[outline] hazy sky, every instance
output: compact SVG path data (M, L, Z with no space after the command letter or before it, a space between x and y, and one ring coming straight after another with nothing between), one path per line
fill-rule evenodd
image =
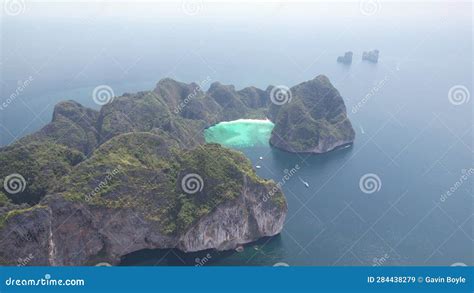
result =
M334 20L348 17L355 18L363 18L367 16L362 10L366 9L373 19L377 19L390 17L427 19L441 15L455 17L461 19L471 17L470 1L411 1L407 0L395 1L378 0L346 1L269 1L260 0L234 1L228 0L214 1L200 0L166 1L153 0L145 1L126 1L122 0L106 1L46 1L2 0L11 5L24 6L23 18L28 18L32 17L76 18L80 19L93 17L114 18L121 18L125 21L146 19L151 20L185 18L190 16L211 21L227 21L247 19L251 20L256 17L282 15L286 18L278 21L303 21L307 17L315 17L327 20ZM427 11L426 4L438 4L432 5Z
M309 59L331 60L346 50L381 49L385 58L395 54L410 55L410 50L417 48L417 43L434 33L443 35L443 40L455 48L462 48L472 37L472 3L468 1L393 1L373 0L351 1L203 1L198 0L168 1L42 1L4 0L0 24L1 35L0 44L0 95L7 95L16 88L18 81L35 75L35 82L24 94L90 85L99 82L126 82L140 80L158 80L168 75L186 81L203 79L211 73L222 81L246 84L285 80L276 68L306 67ZM260 81L242 73L250 69L266 71L261 73L269 79ZM440 60L434 46L420 53ZM317 70L307 70L308 77L291 75L295 81L311 77Z

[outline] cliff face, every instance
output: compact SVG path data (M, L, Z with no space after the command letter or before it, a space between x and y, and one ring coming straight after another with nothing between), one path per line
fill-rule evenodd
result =
M276 188L275 183L257 177L249 161L240 153L211 144L190 150L180 149L176 141L146 132L134 132L116 136L97 149L94 154L73 168L60 182L50 189L51 195L46 196L37 204L31 207L18 208L12 205L5 205L0 212L0 234L3 240L1 244L0 259L4 264L15 265L19 257L33 255L28 265L90 265L100 262L118 263L122 255L141 249L178 248L184 251L194 251L212 248L220 250L230 249L266 236L272 236L280 233L287 210L286 202L281 190L269 197L270 192ZM188 182L189 175L194 176Z
M101 262L118 263L123 255L142 249L177 248L189 252L213 248L220 250L232 249L238 246L258 239L265 236L272 236L280 233L286 213L286 205L282 206L274 202L261 200L267 190L257 184L244 184L239 196L231 201L226 201L216 206L213 211L199 219L185 230L177 233L168 233L165 226L158 221L145 217L134 208L113 208L70 200L59 194L45 197L41 207L19 211L9 216L0 232L3 241L0 256L3 265L17 265L23 257L33 256L27 265L94 265Z
M271 236L279 234L282 229L287 210L284 199L281 195L277 195L279 198L268 201L263 197L271 192L271 187L253 183L245 177L245 182L242 191L235 200L227 202L217 207L214 212L201 219L186 232L179 237L178 248L187 252L215 248L222 250L226 250L235 248L240 244L248 243L265 236ZM222 219L225 219L223 224Z
M203 130L214 123L241 118L270 118L275 124L270 143L276 147L292 152L322 153L353 141L354 135L342 98L326 77L321 76L291 88L293 99L284 105L276 105L271 98L274 87L268 87L265 91L252 87L236 91L234 87L214 82L206 92L201 85L180 83L169 79L161 80L154 90L119 96L96 112L72 101L61 102L55 107L52 122L36 133L0 150L0 238L0 263L15 265L19 258L34 256L27 264L58 265L94 264L101 261L116 262L125 254L144 248L178 248L184 251L194 251L211 248L226 250L262 237L275 235L281 231L287 210L285 198L274 182L257 177L249 161L240 153L212 144L204 144ZM12 187L14 191L5 189L11 174L21 175ZM198 190L186 190L197 186Z

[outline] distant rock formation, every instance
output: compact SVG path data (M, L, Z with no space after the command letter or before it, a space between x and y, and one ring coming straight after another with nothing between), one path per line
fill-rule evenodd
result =
M371 51L363 52L362 59L373 63L377 63L378 61L379 55L379 51L377 50L373 50Z
M352 59L353 53L350 51L347 52L343 55L345 56L340 56L337 58L337 62L345 64L350 64L352 63Z

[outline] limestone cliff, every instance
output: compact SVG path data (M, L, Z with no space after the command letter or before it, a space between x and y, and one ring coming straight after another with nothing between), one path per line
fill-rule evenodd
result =
M270 118L275 124L270 143L274 146L292 152L323 153L353 141L354 135L342 98L326 77L319 76L289 89L293 98L284 104L277 104L272 100L275 87L270 86L265 91L251 86L238 91L232 86L213 82L206 92L201 84L187 84L167 79L160 81L154 90L122 95L97 111L85 107L73 101L60 102L55 108L52 121L40 130L0 150L0 239L0 262L9 265L18 264L18 259L33 256L28 265L88 265L103 261L117 263L124 254L146 248L177 248L187 252L211 248L225 250L268 236L276 235L281 231L287 210L285 197L272 181L259 178L243 154L212 144L204 144L203 130L217 122L242 118ZM10 175L15 175L14 191L8 189ZM185 182L191 177L190 186Z
M3 240L1 245L0 258L3 265L17 265L21 259L30 255L33 256L27 265L92 265L102 262L117 264L123 255L142 249L178 248L186 252L196 251L214 248L218 250L234 249L239 245L251 242L265 236L272 236L281 232L286 213L286 207L272 201L262 201L267 189L255 184L243 185L240 195L233 200L220 203L208 214L199 219L185 230L177 233L169 233L160 222L145 216L135 209L122 207L114 208L66 199L61 193L45 197L41 204L32 208L11 212L3 224L0 234Z
M303 153L322 153L330 151L340 146L351 144L355 137L355 133L347 116L344 102L338 91L334 88L327 77L320 75L314 79L297 85L290 89L292 96L291 101L281 106L275 114L273 119L275 124L270 141L273 146L290 152Z
M189 150L178 149L176 142L151 133L137 132L117 136L97 149L92 156L79 164L51 190L52 194L44 197L39 203L31 207L16 207L9 204L0 209L0 236L3 240L0 251L0 259L3 264L14 265L24 256L33 255L28 265L90 265L100 262L118 263L123 255L142 249L177 248L187 252L208 249L228 250L263 237L276 235L281 231L287 210L285 198L281 192L271 193L276 187L275 183L257 177L249 161L240 153L211 144ZM189 174L200 180L193 182L186 182Z

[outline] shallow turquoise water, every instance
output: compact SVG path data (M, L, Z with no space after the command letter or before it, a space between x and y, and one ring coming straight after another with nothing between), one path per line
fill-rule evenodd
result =
M207 143L217 143L229 147L236 147L241 148L261 146L268 146L271 133L274 125L271 121L267 120L243 119L238 119L240 120L228 121L219 123L205 130L205 138Z

